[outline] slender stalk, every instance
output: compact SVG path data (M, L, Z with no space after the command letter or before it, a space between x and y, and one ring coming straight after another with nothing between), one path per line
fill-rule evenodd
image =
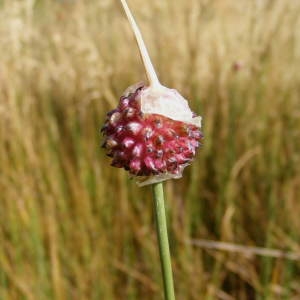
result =
M156 222L157 237L159 246L160 257L164 288L165 300L175 300L175 296L174 289L173 279L170 254L168 238L166 216L165 211L164 200L163 185L161 182L152 185L153 189L153 193Z

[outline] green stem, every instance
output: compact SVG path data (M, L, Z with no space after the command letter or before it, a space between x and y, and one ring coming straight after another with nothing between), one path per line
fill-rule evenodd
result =
M157 236L159 247L161 266L163 278L164 289L165 299L168 300L175 300L175 296L174 289L173 279L169 246L167 228L166 216L165 211L164 202L163 183L157 183L153 185L153 192L156 222Z

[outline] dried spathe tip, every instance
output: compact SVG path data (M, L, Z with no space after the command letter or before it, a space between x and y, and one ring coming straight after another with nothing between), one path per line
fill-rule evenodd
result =
M132 30L135 36L139 51L144 65L149 82L150 86L159 86L160 84L156 73L152 63L148 52L143 39L140 31L130 10L127 4L126 0L120 0L124 9L126 15L130 24Z
M162 86L159 81L140 31L128 6L126 0L120 0L135 36L140 53L146 72L149 82L149 87L143 89L141 96L141 111L146 114L159 114L172 119L192 124L200 128L201 126L201 117L194 118L186 100L175 90ZM131 90L125 92L125 97L132 89L132 87L130 87ZM133 89L138 87L135 85Z

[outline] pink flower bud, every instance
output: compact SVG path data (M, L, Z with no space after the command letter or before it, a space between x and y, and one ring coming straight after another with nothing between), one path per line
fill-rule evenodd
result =
M128 88L120 99L118 107L107 114L107 118L102 129L105 139L103 147L107 149L107 155L112 157L112 166L125 169L132 175L148 178L139 184L144 185L169 179L181 177L182 171L193 159L202 139L201 126L201 117L197 117L190 109L187 101L176 90L167 88L160 84L138 27L125 0L121 0L123 7L135 36L145 68L149 82L149 86L139 83Z
M150 176L154 177L158 175L161 181L165 178L161 175L168 175L167 178L180 176L182 171L193 159L202 137L199 127L201 119L199 117L195 117L188 107L185 99L182 103L178 102L174 109L172 99L167 98L174 94L175 98L181 96L172 90L171 95L167 95L168 89L164 88L161 96L156 90L155 95L160 99L155 99L149 92L149 87L138 87L138 88L129 95L121 97L118 107L111 112L107 114L107 118L102 131L105 137L104 146L113 158L112 165L116 167L128 170L131 175L140 176ZM159 101L169 101L167 107ZM152 103L151 107L147 102L150 96ZM146 108L146 112L142 110L142 101ZM160 108L163 108L160 114ZM175 116L173 120L173 113Z

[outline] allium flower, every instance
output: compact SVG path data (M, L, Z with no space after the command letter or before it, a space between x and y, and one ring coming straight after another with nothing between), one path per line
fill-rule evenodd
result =
M182 171L193 159L200 144L202 137L200 130L201 124L201 117L196 117L189 107L187 102L176 90L167 88L161 85L158 80L140 33L125 1L121 1L135 34L150 83L149 87L143 84L137 84L127 89L121 98L117 108L108 113L106 121L102 129L105 139L103 146L107 151L107 155L112 157L112 166L125 169L132 175L147 178L139 184L141 185L150 184L172 178L177 178L181 177Z
M180 177L184 167L188 165L195 156L196 150L199 146L202 135L199 129L201 121L201 119L194 117L187 105L186 100L181 97L176 91L162 87L157 91L152 91L152 89L143 85L137 85L131 88L121 98L117 108L108 113L106 122L102 129L105 136L105 140L103 146L108 150L108 156L112 156L112 166L123 168L133 175L140 176L154 176L159 180L174 177ZM146 182L151 184L155 180L151 180Z

